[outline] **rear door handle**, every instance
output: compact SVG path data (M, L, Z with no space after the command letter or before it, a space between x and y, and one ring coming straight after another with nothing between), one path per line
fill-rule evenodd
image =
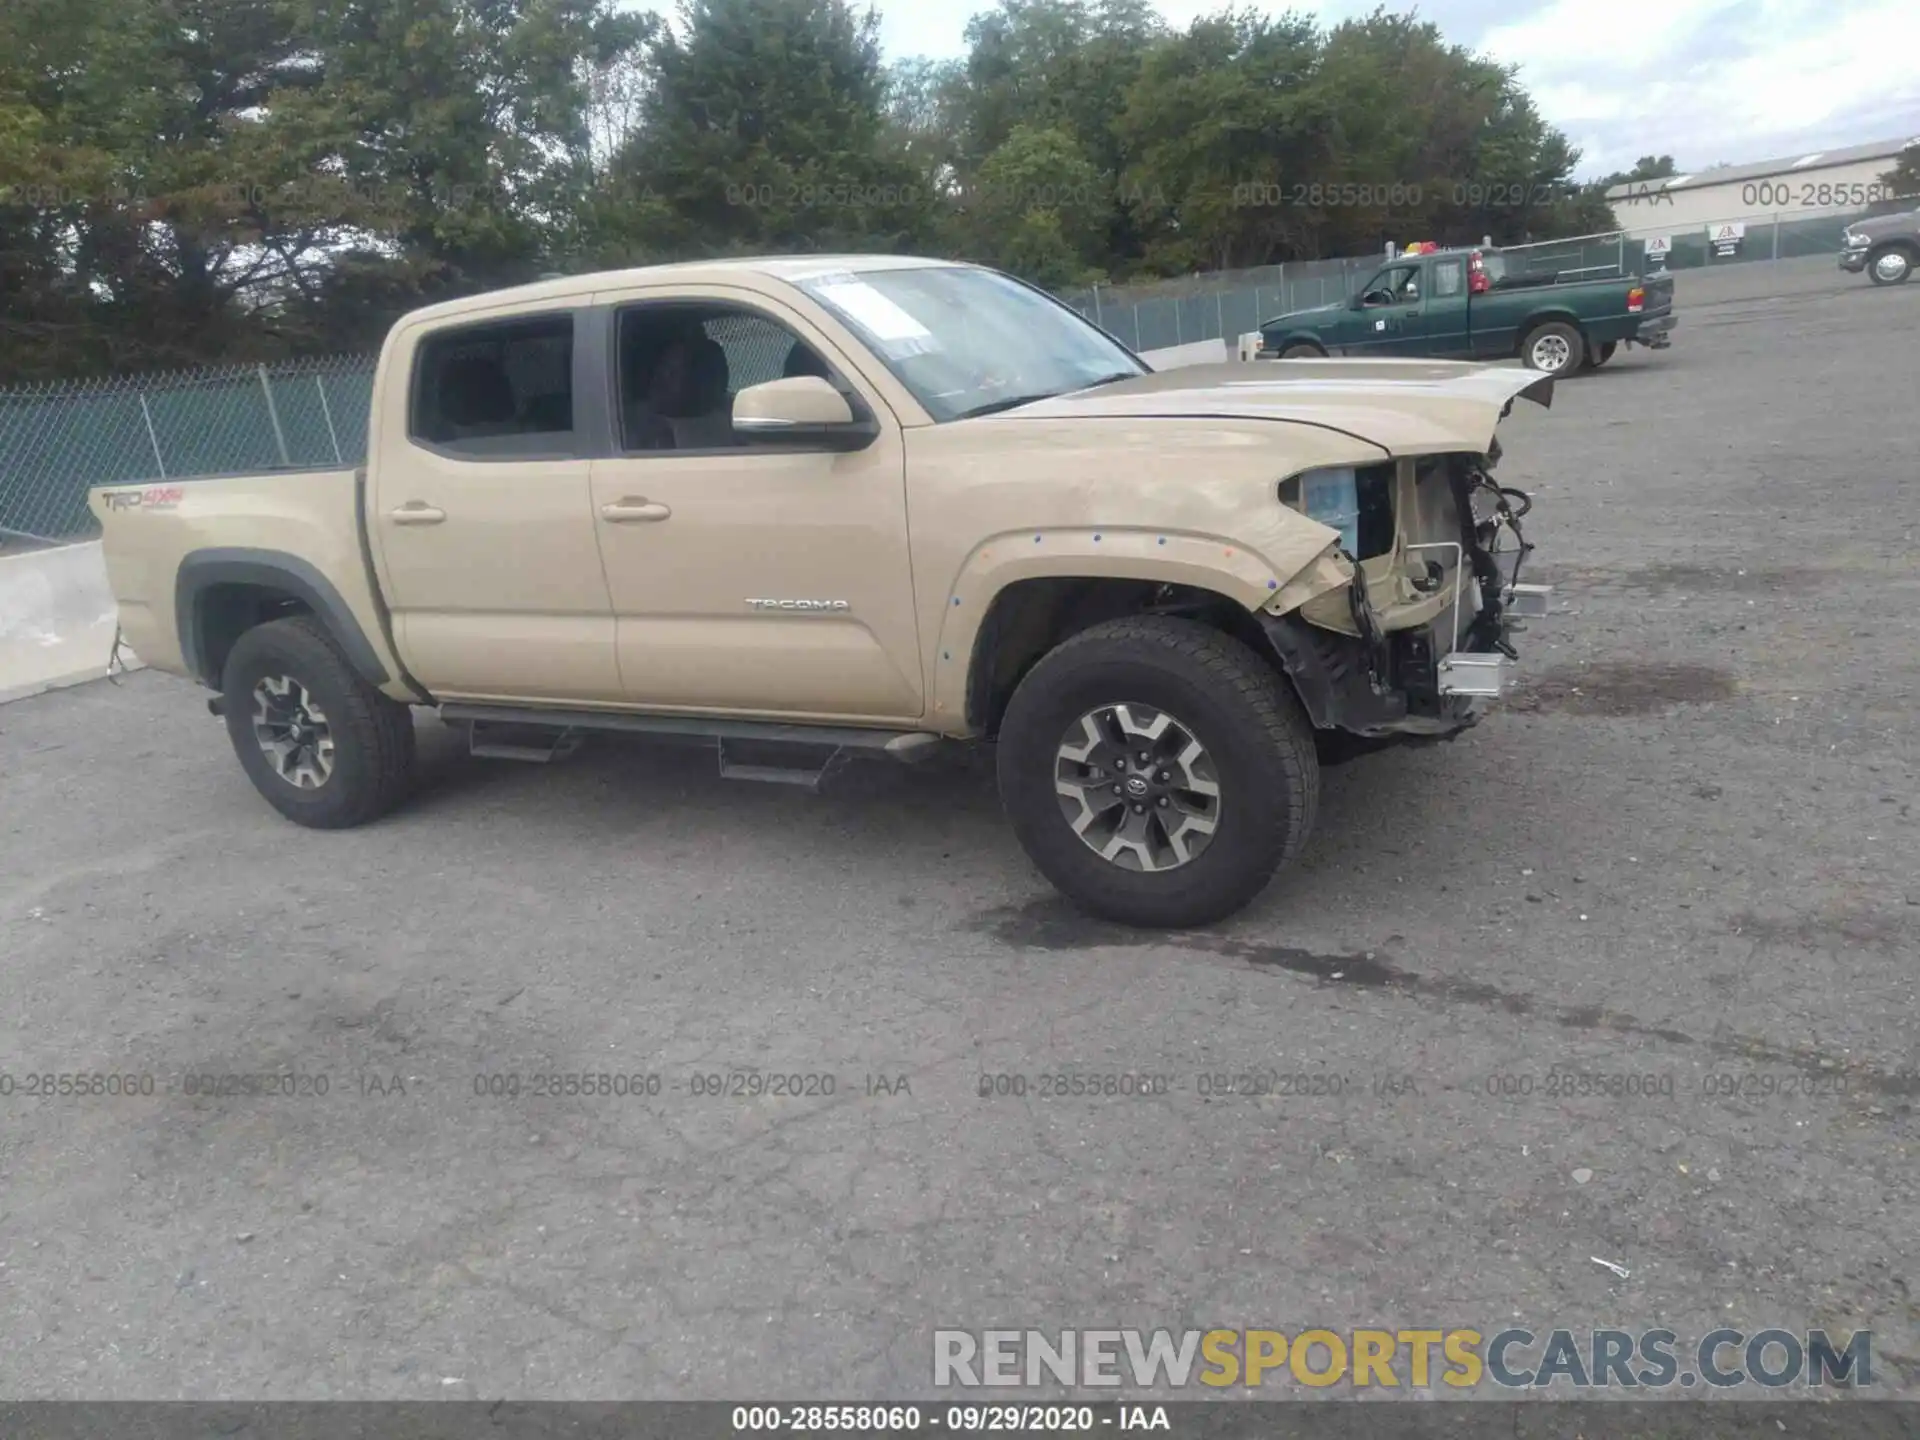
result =
M418 501L411 501L406 504L389 512L389 517L394 523L402 525L426 525L442 523L446 518L446 513L443 509Z
M601 515L611 523L657 522L667 519L671 513L670 507L663 503L647 501L644 497L629 497L601 506Z

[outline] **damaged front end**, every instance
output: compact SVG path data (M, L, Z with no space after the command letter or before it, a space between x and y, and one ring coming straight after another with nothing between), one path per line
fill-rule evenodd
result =
M1317 729L1359 742L1348 748L1369 749L1398 740L1449 737L1469 727L1512 682L1517 651L1513 639L1528 619L1546 615L1550 589L1521 580L1531 549L1522 525L1533 503L1525 491L1492 480L1501 447L1491 438L1484 454L1456 451L1407 457L1339 474L1352 476L1350 509L1315 514L1316 474L1294 477L1281 485L1280 500L1339 530L1342 538L1297 586L1290 586L1260 613L1260 622Z

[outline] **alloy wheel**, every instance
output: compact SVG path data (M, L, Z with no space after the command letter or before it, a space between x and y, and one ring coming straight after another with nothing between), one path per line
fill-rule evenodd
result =
M1571 360L1572 350L1564 336L1550 333L1538 337L1533 343L1531 350L1534 367L1542 371L1557 372L1565 368Z
M334 741L328 719L301 682L286 675L262 677L253 688L253 734L278 778L301 790L315 790L326 784L333 771Z
M1205 851L1217 830L1223 797L1211 755L1189 726L1167 712L1137 702L1101 706L1071 724L1056 751L1055 787L1063 817L1082 842L1108 862L1137 872L1161 872L1188 864Z

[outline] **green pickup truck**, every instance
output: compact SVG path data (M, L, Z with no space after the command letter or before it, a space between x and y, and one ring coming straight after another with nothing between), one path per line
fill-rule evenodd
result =
M1529 367L1559 376L1605 364L1621 344L1666 349L1674 326L1672 277L1623 275L1564 279L1556 273L1527 274L1495 249L1475 249L1408 254L1390 259L1348 299L1279 317L1262 324L1260 357L1285 359L1317 356L1428 357L1488 360L1517 356Z

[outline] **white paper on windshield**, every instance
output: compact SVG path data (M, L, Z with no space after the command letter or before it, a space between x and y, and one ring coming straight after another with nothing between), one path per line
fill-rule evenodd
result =
M815 292L821 300L838 309L868 331L884 350L896 357L930 352L940 348L933 335L910 314L870 285L860 280L836 281L818 286Z

